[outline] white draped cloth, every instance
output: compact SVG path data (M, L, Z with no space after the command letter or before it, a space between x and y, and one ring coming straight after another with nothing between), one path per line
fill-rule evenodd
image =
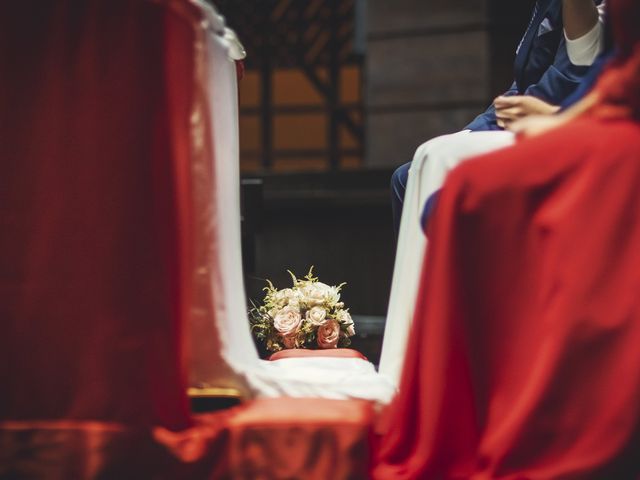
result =
M467 130L456 133L437 137L421 145L416 151L409 171L407 186L405 193L393 275L392 285L384 335L379 371L383 375L395 386L399 384L414 312L422 267L427 247L427 241L420 224L423 209L428 198L441 188L448 172L464 161L474 156L512 145L515 139L511 132L500 131L473 132Z
M202 237L210 239L200 250L204 263L193 267L195 284L211 288L194 303L189 338L191 356L190 385L197 387L226 387L238 389L250 396L265 396L320 397L336 399L361 398L384 404L389 402L395 393L395 386L378 374L371 362L355 358L287 358L274 361L260 360L251 336L246 306L241 259L239 147L237 78L235 61L244 52L232 32L225 28L224 19L203 2L192 0L203 11L205 35L201 35L195 50L201 61L196 63L196 76L206 100L192 115L191 126L194 133L194 155L193 182L205 186L198 191L206 198L209 187L213 193L207 201L197 200L195 209L200 213L195 220ZM213 146L213 165L206 164L212 158L198 157L199 148L209 143Z

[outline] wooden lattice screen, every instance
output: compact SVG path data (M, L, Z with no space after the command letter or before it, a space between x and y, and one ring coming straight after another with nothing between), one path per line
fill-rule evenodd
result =
M356 25L363 2L354 0L214 0L215 4L244 44L248 55L246 61L247 76L241 87L241 155L244 170L277 170L336 169L356 167L362 163L364 140L362 85L363 52L355 52Z

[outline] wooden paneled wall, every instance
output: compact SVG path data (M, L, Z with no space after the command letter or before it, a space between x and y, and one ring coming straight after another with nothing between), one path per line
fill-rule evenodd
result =
M488 105L493 97L507 88L512 81L512 67L516 46L529 18L532 2L516 0L368 0L367 15L366 89L367 141L365 157L367 166L394 166L410 161L416 148L425 141L435 136L460 130Z

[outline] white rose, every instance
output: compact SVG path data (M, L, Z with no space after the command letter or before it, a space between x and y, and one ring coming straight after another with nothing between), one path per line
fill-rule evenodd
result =
M337 312L336 316L336 320L337 320L341 323L348 324L352 324L353 322L352 318L348 311L344 310L341 310Z
M325 324L327 320L326 315L328 314L324 308L317 306L315 306L306 312L306 318L312 325L317 326L321 326Z
M328 320L324 325L318 328L317 335L317 343L320 349L336 348L340 335L340 327L338 322L334 320Z
M310 305L320 305L326 302L333 304L339 301L340 297L336 287L331 287L321 282L309 282L302 288L302 292L305 298L306 303Z
M328 303L332 305L338 304L340 299L340 294L335 286L331 286L331 287L325 285L326 288L325 293L325 298Z
M288 305L291 306L299 308L300 307L300 303L303 297L302 293L297 289L293 288L295 289L286 289L288 290L287 295L288 293Z
M290 336L296 334L300 327L302 318L298 309L287 306L280 310L274 317L274 328L283 336Z
M288 301L288 306L295 309L299 310L300 308L300 303L298 299L297 298L293 298Z
M294 288L290 289L286 289L289 290L288 295L289 300L299 300L302 298L302 294L299 290L298 288Z
M316 305L321 305L324 301L324 291L316 286L318 285L310 282L302 287L301 292L305 303L311 306Z
M281 307L282 307L288 304L290 299L292 296L293 290L289 288L281 290L280 290L275 293L273 297L273 300Z
M340 310L336 315L336 319L342 324L347 325L346 333L348 337L355 335L354 323L352 318L348 311Z

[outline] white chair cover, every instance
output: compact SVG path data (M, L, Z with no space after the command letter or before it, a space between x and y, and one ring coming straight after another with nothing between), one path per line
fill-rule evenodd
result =
M442 186L449 171L468 158L511 145L515 139L512 133L503 131L477 132L464 131L435 138L421 145L416 151L409 173L404 202L395 260L393 277L379 370L393 385L399 385L409 335L413 318L420 278L427 247L427 242L420 223L421 216L426 200Z
M192 1L202 9L207 25L206 41L195 47L203 55L205 69L199 78L206 99L207 111L194 111L192 118L195 152L200 144L212 142L214 165L207 165L194 159L193 181L199 183L212 178L211 188L215 196L203 203L207 191L196 192L198 210L206 213L198 220L202 234L211 238L210 245L204 247L203 259L209 264L196 265L196 282L202 285L209 284L212 290L209 295L210 309L198 302L194 305L190 338L192 355L191 382L193 386L226 386L240 389L254 396L281 396L339 398L363 398L387 404L395 392L395 388L376 372L372 364L361 359L343 358L301 358L283 359L274 362L260 360L251 337L242 274L240 223L238 101L236 69L234 59L243 51L236 39L225 27L223 18L207 5L199 1Z

